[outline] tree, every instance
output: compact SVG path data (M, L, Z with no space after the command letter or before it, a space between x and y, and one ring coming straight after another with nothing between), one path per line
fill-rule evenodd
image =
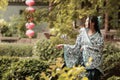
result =
M6 9L6 8L8 4L8 0L0 0L0 10L2 10Z
M111 27L115 28L119 28L119 25L116 25L117 21L118 23L118 15L120 3L118 0L113 0L115 1L111 0L104 0L104 4L102 8L103 12L103 13L105 16L104 20L105 24L104 22L105 32L104 36L105 38L107 33ZM111 18L111 19L110 20L110 18Z
M8 4L8 0L0 0L0 10L4 10L6 8ZM2 30L1 29L1 27L4 27L0 25L0 35Z
M117 1L119 0L113 0L115 1L111 0L49 0L50 4L50 8L52 4L52 7L49 14L50 26L51 27L53 27L57 34L58 31L58 34L57 35L67 34L67 36L71 37L69 38L74 38L75 36L75 32L72 25L72 22L78 20L76 19L80 19L85 16L94 15L101 16L105 15L105 18L103 19L104 23L105 33L107 33L109 27L109 23L114 27L118 27L118 25L115 25L117 20L117 15L115 14L117 14L119 10L118 10L120 3L120 2ZM113 18L111 19L113 20L109 21L109 17Z
M95 15L99 15L98 8L98 7L102 7L102 1L100 0L95 1L97 0L50 0L50 2L52 5L52 9L50 11L49 15L50 23L50 27L53 28L54 28L55 33L57 36L61 36L61 35L65 34L70 38L76 38L75 34L76 35L77 34L74 29L72 23L78 19L80 19L85 16L88 16L93 14Z

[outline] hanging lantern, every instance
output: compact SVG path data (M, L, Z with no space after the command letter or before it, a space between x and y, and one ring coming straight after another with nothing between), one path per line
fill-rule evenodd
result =
M31 12L35 12L35 9L32 7L30 6L26 8L26 11Z
M36 3L35 2L34 0L26 0L25 4L26 2L26 5L31 6L32 6Z
M25 25L28 30L26 31L26 35L30 38L32 38L34 35L34 31L32 30L35 26L36 25L32 22L34 19L32 14L31 16L31 12L34 12L36 10L32 7L35 3L35 1L33 0L26 0L26 2L25 2L27 6L30 6L26 8L26 12L27 10L29 14L27 17L28 21L29 22L25 24Z
M26 23L25 25L27 29L33 29L35 26L35 24L31 22L30 23Z
M32 38L34 35L34 31L32 30L28 30L27 29L26 34L29 38Z

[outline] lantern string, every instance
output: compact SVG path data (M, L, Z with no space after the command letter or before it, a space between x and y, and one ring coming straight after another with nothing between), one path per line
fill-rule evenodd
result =
M27 23L25 25L27 29L26 32L26 37L27 35L30 40L34 35L34 31L32 29L34 28L35 24L32 22L34 18L33 17L33 12L36 10L32 7L35 3L35 1L33 0L26 0L25 3L28 7L26 9L27 13L28 11L27 19Z

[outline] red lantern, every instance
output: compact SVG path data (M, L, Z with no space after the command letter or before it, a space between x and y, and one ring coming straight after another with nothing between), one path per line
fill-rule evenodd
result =
M26 23L26 25L25 25L27 29L33 29L35 26L35 24L31 22L30 23Z
M35 2L34 0L26 0L25 4L26 2L26 5L31 6L32 6L36 3Z
M29 6L30 7L28 7L25 9L29 12L35 12L35 9L34 8Z
M34 31L32 30L28 30L27 29L26 34L29 38L32 38L34 35Z

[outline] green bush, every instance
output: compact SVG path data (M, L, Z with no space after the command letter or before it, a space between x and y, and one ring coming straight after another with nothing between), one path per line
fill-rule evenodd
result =
M32 58L23 59L25 58L17 58L17 60L13 58L9 58L9 61L8 58L2 58L0 62L1 62L0 70L1 74L0 78L3 80L40 80L40 74L43 70L44 72L48 66L47 64L39 60L35 59L31 57Z
M5 73L11 65L13 63L18 62L19 59L14 57L9 58L11 57L0 57L0 79L2 79L3 75L3 73Z
M85 74L86 74L86 71L84 67L83 66L79 66L75 67L75 65L73 68L63 67L64 60L61 58L56 58L56 61L53 63L49 65L49 67L46 72L42 72L41 75L41 79L44 80L88 80L88 79ZM51 74L46 74L49 73Z
M54 45L59 44L72 44L70 45L75 44L75 39L72 39L68 37L64 38L61 37L63 36L58 35L60 36L54 37L50 37L50 40Z
M106 80L120 80L120 75L119 77L117 76L113 76L108 79Z
M119 70L120 64L119 66L120 62L120 49L116 47L115 46L110 44L111 43L107 43L105 46L103 53L103 63L102 67L104 71L105 75L103 76L103 80L106 80L111 77L115 75L116 76L120 76L119 71L120 73L120 68Z
M52 61L56 58L60 56L62 56L63 51L61 50L56 49L55 46L56 45L54 45L48 40L44 40L42 41L38 41L33 48L33 51L34 57L38 57L39 59L49 62L47 61Z
M9 26L8 21L7 23L4 19L0 19L0 29L2 36L10 36L11 35L9 31Z
M15 43L16 44L11 43L13 44L9 43L11 44L7 43L3 43L3 45L1 42L0 47L0 56L12 56L25 57L29 57L33 55L32 50L32 45L28 44L21 44Z

